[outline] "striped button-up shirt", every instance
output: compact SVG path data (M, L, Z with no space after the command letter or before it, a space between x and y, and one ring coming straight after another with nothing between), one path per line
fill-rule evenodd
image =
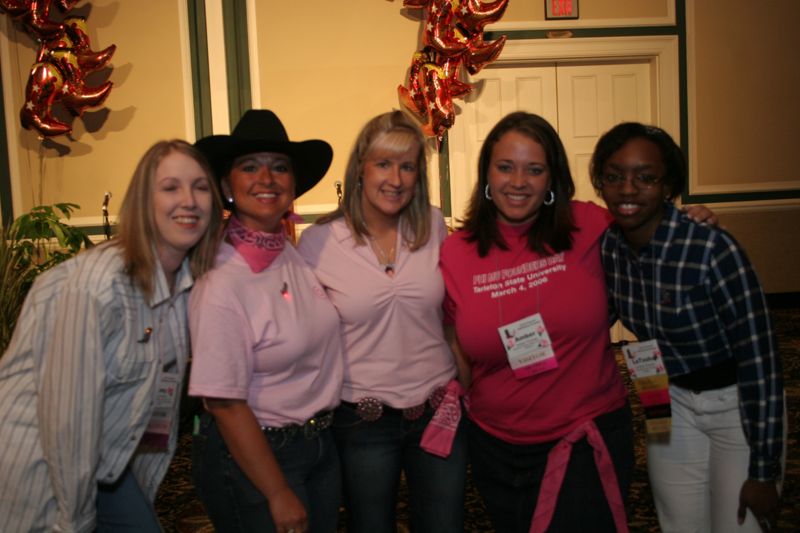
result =
M158 270L154 293L149 302L125 272L120 247L106 244L70 260L38 277L26 300L9 347L0 362L0 531L92 531L95 527L97 483L113 483L129 465L145 494L153 500L174 452L177 434L177 412L173 420L168 450L156 451L138 446L150 418L160 371L175 372L182 383L189 348L185 301L193 280L186 260L176 278L174 296L170 292L163 271Z
M780 472L779 460L782 448L783 414L783 389L780 362L763 291L747 257L733 237L717 227L701 225L692 221L670 204L652 240L636 254L628 245L618 226L612 226L602 240L602 256L610 297L611 311L641 340L656 339L670 376L685 375L735 357L740 408L744 431L751 449L748 476L754 480L776 479Z

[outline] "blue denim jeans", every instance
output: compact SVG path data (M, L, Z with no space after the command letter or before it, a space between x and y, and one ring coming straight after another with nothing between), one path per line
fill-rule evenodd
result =
M114 484L99 484L96 502L97 514L97 533L127 532L132 533L158 533L162 531L158 521L156 511L139 486L130 468L126 468L124 472Z
M532 445L513 445L491 435L469 420L468 425L469 447L473 478L477 488L484 500L492 523L497 533L528 533L536 504L549 452L558 441L554 441ZM616 528L611 511L604 493L591 446L584 437L574 445L549 529L552 532L615 532ZM604 440L614 465L623 500L626 500L634 466L633 432L630 406L596 417L595 421Z
M401 471L405 472L409 492L411 529L416 533L463 533L463 526L467 452L463 418L453 443L451 454L446 458L437 457L422 450L419 445L423 432L433 413L429 406L422 417L413 421L406 420L399 411L390 410L374 422L363 421L352 406L342 404L335 412L333 428L342 464L349 533L394 533L396 529L396 503Z
M217 532L274 532L275 528L266 498L251 482L233 459L212 417L207 413L201 418L200 433L193 438L192 463L192 474L201 500ZM309 533L335 532L337 526L339 506L341 498L341 472L333 438L329 428L312 438L306 438L301 432L290 437L281 432L265 434L275 456L290 487L304 505L309 518Z

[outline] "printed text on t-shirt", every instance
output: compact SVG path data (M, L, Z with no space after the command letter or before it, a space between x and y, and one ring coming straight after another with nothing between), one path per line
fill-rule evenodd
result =
M549 276L557 272L566 272L566 265L564 261L564 252L548 257L520 264L513 267L473 275L473 294L489 292L491 298L498 298L503 296L516 294L548 283Z

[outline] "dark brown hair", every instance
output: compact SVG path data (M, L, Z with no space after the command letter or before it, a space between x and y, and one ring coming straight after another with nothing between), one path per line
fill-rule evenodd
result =
M497 227L497 209L494 203L483 194L488 181L489 167L494 147L501 137L510 131L515 131L527 136L544 148L551 181L550 189L554 195L554 204L542 205L534 222L528 231L528 248L545 256L571 249L572 245L572 232L576 230L570 205L575 189L564 147L556 131L543 117L522 111L509 114L498 122L489 133L481 148L478 165L478 180L472 193L462 227L466 232L468 242L477 242L479 257L485 257L493 245L503 249L509 249Z

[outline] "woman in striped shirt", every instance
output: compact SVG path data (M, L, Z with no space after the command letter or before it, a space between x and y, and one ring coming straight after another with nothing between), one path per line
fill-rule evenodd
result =
M120 209L118 238L68 261L38 277L27 298L10 344L0 364L0 531L107 531L128 528L132 531L161 531L152 503L176 445L178 402L189 350L186 320L186 300L194 279L212 266L222 219L222 202L209 180L210 171L203 157L189 144L176 140L155 143L140 160Z

